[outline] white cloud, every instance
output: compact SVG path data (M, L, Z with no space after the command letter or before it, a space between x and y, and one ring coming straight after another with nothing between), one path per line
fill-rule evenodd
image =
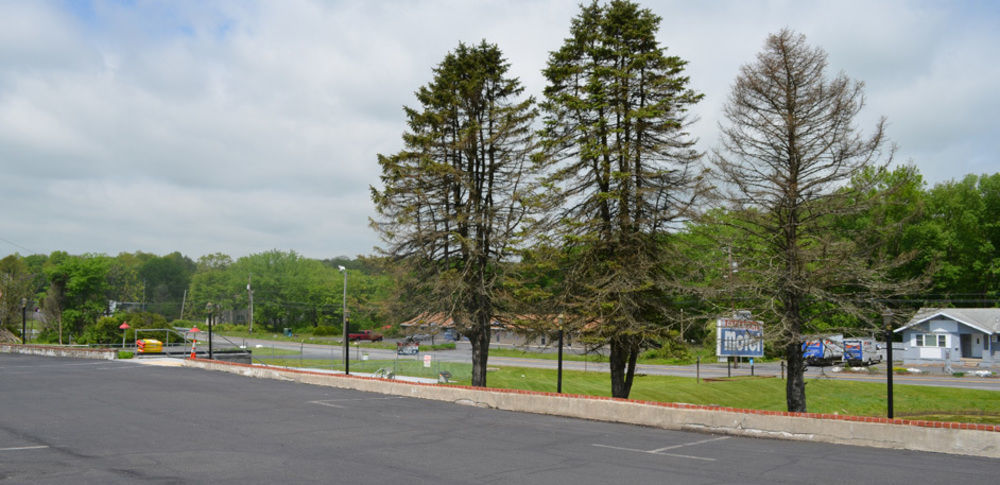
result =
M370 253L377 241L366 220L373 213L367 186L379 183L375 154L396 152L405 126L401 106L414 103L413 91L430 80L433 66L460 41L475 43L483 39L499 44L531 95L539 96L545 84L540 72L550 51L558 49L578 8L576 1L403 1L391 2L290 0L279 2L204 2L152 4L2 2L0 11L0 237L43 254L60 248L71 252L180 251L192 257L217 251L237 256L269 249L293 249L313 258ZM714 143L721 106L740 65L751 61L767 35L787 25L830 52L830 68L866 82L869 105L860 124L867 129L881 114L889 117L891 137L901 145L900 159L912 159L931 182L1000 169L997 122L1000 95L991 85L998 74L997 8L975 4L957 5L900 0L884 2L647 2L663 19L659 38L669 53L687 59L692 86L707 96L693 112L702 119L692 128L705 150ZM0 254L25 250L0 243Z

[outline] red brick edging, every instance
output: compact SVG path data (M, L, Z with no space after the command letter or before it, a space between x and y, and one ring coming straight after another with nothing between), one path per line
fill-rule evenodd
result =
M804 413L781 411L773 411L680 403L636 400L598 396L495 388L485 388L448 384L435 384L415 382L404 382L411 385L437 387L448 387L471 390L504 393L582 399L617 401L625 403L631 403L670 408L730 412L746 414L808 418L911 426L933 428L971 430L994 432L1000 432L1000 425L901 419L817 413ZM286 368L266 366L268 368L285 372L350 379L390 382L402 382L381 378L327 373ZM261 366L197 358L189 359L194 361L250 368L261 368Z

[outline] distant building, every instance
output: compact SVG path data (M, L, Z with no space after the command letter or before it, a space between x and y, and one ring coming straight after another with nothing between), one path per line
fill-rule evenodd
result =
M904 351L903 358L905 364L958 363L969 365L992 366L1000 362L1000 308L922 308L907 324L894 332L902 334Z

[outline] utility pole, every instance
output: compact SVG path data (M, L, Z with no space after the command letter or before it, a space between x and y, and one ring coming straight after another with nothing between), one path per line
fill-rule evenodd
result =
M179 319L183 321L183 318L186 302L187 289L185 289L183 294L182 301L182 306Z
M730 246L726 248L727 252L727 265L725 278L728 280L731 304L732 319L738 318L735 306L735 274L737 265L733 259L732 254L732 247ZM727 360L735 360L735 367L739 368L740 357L736 355L735 359L732 357L727 357Z
M21 299L22 307L22 345L27 344L26 333L26 309L27 301L26 297Z
M247 286L248 298L249 302L248 315L249 333L253 333L253 319L254 315L253 308L253 290L251 289L251 285L252 273L248 275L248 282Z

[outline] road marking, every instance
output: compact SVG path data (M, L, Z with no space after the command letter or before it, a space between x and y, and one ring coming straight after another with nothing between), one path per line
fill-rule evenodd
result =
M665 451L711 442L729 439L729 437L718 437L694 442L676 445L650 450L643 450L631 448L600 444L592 444L592 446L610 449L640 453L661 455L681 458L715 462L717 460L713 458L671 453L666 453Z
M370 398L335 399L310 401L306 403L342 409L346 409L348 407L332 403L335 402L366 401L381 400L404 399L404 396L394 396L390 397Z
M719 437L708 439L698 441L689 443L670 446L648 451L650 453L658 453L664 451L690 446L711 442L725 440L729 439L728 435L727 436Z
M617 450L649 454L653 454L667 456L690 459L706 461L717 461L713 458L701 457L670 453L659 453L647 450L642 450L630 448L599 444L593 444L593 446L598 447Z
M0 448L0 452L5 451L14 451L27 450L44 449L49 448L49 446L42 445L38 446L34 446L16 447L4 448Z

